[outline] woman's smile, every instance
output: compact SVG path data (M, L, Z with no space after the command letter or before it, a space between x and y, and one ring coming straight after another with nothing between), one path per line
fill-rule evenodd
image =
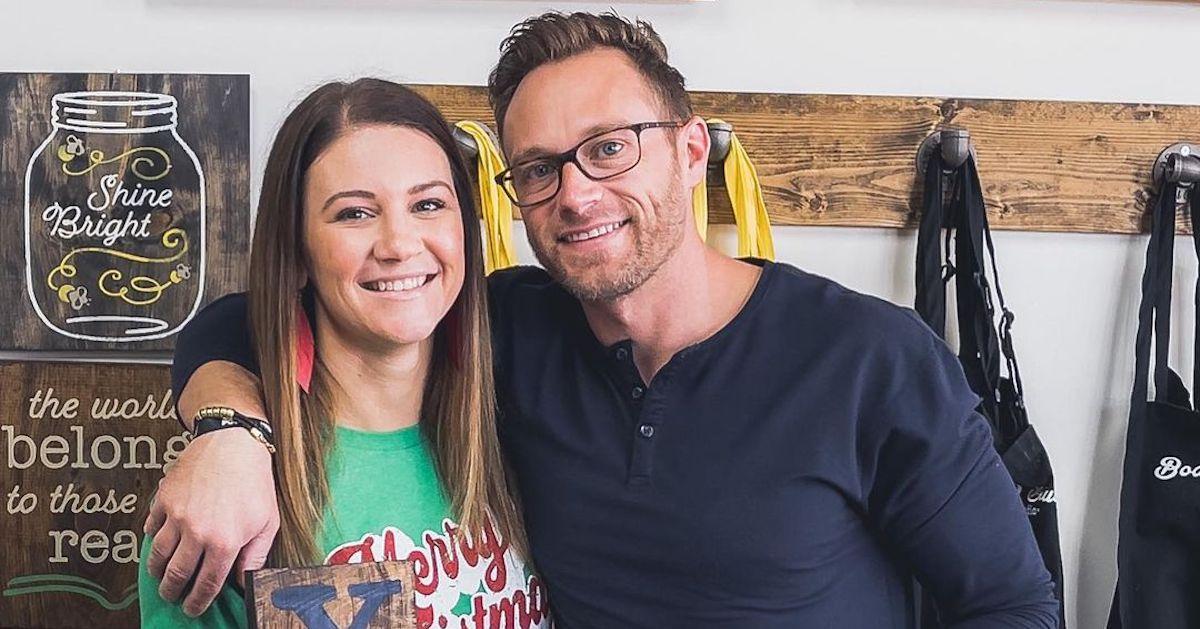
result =
M359 284L362 288L378 297L389 299L404 300L416 299L422 297L427 292L427 288L434 284L440 277L440 273L432 272L399 276L394 276L389 279L370 280Z

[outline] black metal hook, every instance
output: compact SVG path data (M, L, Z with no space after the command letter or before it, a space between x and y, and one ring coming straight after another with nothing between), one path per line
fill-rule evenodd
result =
M474 137L456 125L451 128L453 138L462 157L469 163L473 164L478 157L479 153L479 149ZM480 124L496 146L499 146L498 139L490 127Z
M1156 159L1152 173L1154 182L1160 184L1173 183L1180 184L1177 193L1176 202L1181 205L1186 203L1189 195L1195 189L1195 185L1200 182L1200 144L1184 142L1180 142L1169 146L1162 151Z
M946 198L955 195L955 189L951 184L951 175L969 159L976 157L975 148L971 140L969 131L961 128L944 128L932 133L923 140L917 151L916 164L920 176L924 176L935 151L939 152L942 160L942 171L941 176ZM947 213L943 218L943 228L950 229L955 228L955 217Z
M732 139L733 125L723 122L707 122L710 141L710 152L708 160L708 164L709 168L716 168L722 165L728 156L731 149Z
M967 129L957 128L945 128L934 132L924 139L918 149L916 160L917 169L920 174L924 174L934 150L940 150L944 168L948 172L953 171L963 165L969 157L973 159L976 155L975 149L970 137L970 133Z

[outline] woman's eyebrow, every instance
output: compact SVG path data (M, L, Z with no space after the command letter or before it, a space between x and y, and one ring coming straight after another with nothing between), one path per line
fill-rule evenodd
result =
M427 182L415 185L408 190L408 195L415 195L433 188L439 187L443 187L450 191L454 190L447 182L440 180L432 180Z
M323 205L322 210L326 209L336 201L343 198L352 197L365 198L373 200L375 199L375 194L369 191L361 190L349 190L336 193L330 196Z

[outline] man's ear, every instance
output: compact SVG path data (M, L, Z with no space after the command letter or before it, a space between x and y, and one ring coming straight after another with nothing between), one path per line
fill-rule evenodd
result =
M710 150L710 138L707 126L703 119L698 116L692 116L682 129L683 147L683 162L685 173L685 184L689 189L700 183L706 175Z

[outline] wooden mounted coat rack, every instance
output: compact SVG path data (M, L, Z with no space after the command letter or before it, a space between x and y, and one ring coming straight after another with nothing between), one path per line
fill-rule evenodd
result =
M977 154L991 226L996 229L1057 232L1136 233L1143 231L1147 205L1153 194L1152 171L1157 157L1168 145L1200 139L1200 106L1047 101L713 92L692 92L693 104L699 116L720 118L731 123L758 170L773 225L916 227L921 185L914 162L920 144L932 133L947 126L968 130ZM471 119L495 126L484 88L422 84L414 87L436 104L451 121ZM710 194L711 223L733 223L725 194Z

